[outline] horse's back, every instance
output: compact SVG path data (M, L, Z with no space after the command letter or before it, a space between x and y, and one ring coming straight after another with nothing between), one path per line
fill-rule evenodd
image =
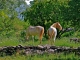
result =
M28 26L27 33L30 35L39 35L42 30L44 30L44 27L40 26L30 26L29 28Z
M37 29L40 30L44 30L44 27L40 26L36 26Z

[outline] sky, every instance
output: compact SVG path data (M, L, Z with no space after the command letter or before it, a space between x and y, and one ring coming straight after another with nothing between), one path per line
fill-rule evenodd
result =
M22 4L22 6L21 4L19 8L18 6L15 10L18 12L18 17L23 20L25 18L20 14L25 10L26 10L24 6L24 4ZM26 3L29 7L30 5L30 1L34 1L32 0L25 0Z
M30 5L30 1L34 1L32 0L26 0L24 1L28 4L26 5Z

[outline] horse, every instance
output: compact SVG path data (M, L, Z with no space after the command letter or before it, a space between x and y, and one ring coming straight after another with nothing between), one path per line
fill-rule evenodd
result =
M44 27L40 26L29 26L26 31L26 36L27 40L30 36L38 36L40 41L40 45L41 44L43 35L44 33Z
M57 35L57 29L62 30L62 27L59 22L57 22L51 25L50 28L47 30L48 37L50 41L51 39L54 39L54 43ZM56 28L58 28L56 29Z

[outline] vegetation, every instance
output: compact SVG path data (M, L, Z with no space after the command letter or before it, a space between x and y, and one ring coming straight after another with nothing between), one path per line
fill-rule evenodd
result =
M75 1L77 0L41 0L37 1L39 0L34 0L34 4L30 7L32 8L27 9L23 14L25 19L23 20L27 21L27 19L28 19L31 25L39 25L44 26L45 30L46 33L46 31L49 27L49 26L55 22L60 22L63 27L63 28L70 27L76 27L74 28L79 29L80 21L79 23L80 16L79 18L80 13L79 15L80 10L79 6L80 6L79 2L80 4L80 1L79 0Z
M21 59L26 60L36 60L34 59L38 60L42 60L40 59L45 60L47 60L52 59L50 60L54 59L58 59L56 60L61 59L66 59L66 60L70 59L71 60L80 59L80 57L79 56L74 54L75 53L70 53L66 54L64 53L60 53L56 54L56 53L51 54L50 52L50 54L46 53L44 54L33 54L29 55L31 54L27 55L22 54L18 55L14 54L11 56L5 56L5 55L2 57L0 57L1 60L23 60ZM39 40L35 40L33 44L33 41L32 40L26 41L24 44L24 41L21 41L15 37L16 38L12 37L11 38L3 40L0 42L0 46L18 46L20 44L24 46L32 46L39 45ZM61 46L72 47L79 47L80 45L80 43L70 42L69 38L65 37L60 39L59 40L58 38L54 44L57 46ZM42 45L48 44L48 41L44 39L42 41Z
M40 59L45 60L63 60L61 59L66 60L77 60L75 59L79 60L80 58L79 56L75 56L75 58L73 53L71 54L65 55L62 53L60 54L56 55L58 54L50 54L38 55L40 54L36 55L30 55L26 56L22 55L16 56L15 55L11 56L1 57L0 59L3 60L23 60L21 59L26 60L42 60Z
M34 0L31 6L32 7L28 7L28 9L25 2L23 1L25 0L18 0L20 1L13 0L15 1L11 0L10 1L8 0L1 0L0 3L1 3L0 8L0 25L1 23L0 28L0 35L7 36L7 35L11 36L15 31L16 34L16 32L21 30L22 28L22 30L26 29L29 25L40 25L44 27L45 29L45 35L47 31L47 30L50 26L52 24L55 22L60 22L60 24L61 24L63 28L71 27L75 29L75 31L78 31L79 33L80 29L79 28L80 24L79 19L80 19L79 15L80 17L79 11L80 13L80 7L79 9L80 3L79 5L80 1L79 0L75 1L77 0L64 0L66 1L62 0ZM17 6L19 9L22 4L23 6L23 3L25 8L27 8L25 11L23 10L22 14L21 12L17 12L16 10ZM24 19L22 22L17 16L18 14L23 15ZM73 33L71 32L70 32L71 34ZM21 10L20 8L19 11Z
M62 46L79 47L80 45L80 43L76 43L72 42L69 41L70 38L80 38L80 21L79 23L80 17L80 0L52 0L35 0L32 2L30 7L25 5L27 4L23 1L25 0L1 0L0 3L0 47L7 46L16 46L20 44L25 46L26 44L27 46L38 45L39 43L39 42L36 38L34 44L31 38L29 41L26 41L25 39L25 35L26 37L25 32L26 28L31 25L35 26L36 25L40 25L44 27L45 29L45 35L47 31L47 30L50 26L51 25L55 22L60 22L60 24L61 24L63 28L69 28L67 27L74 28L74 31L67 32L63 33L60 39L56 39L56 42L54 43L53 44L57 46ZM70 54L69 54L65 56L64 53L60 53L62 54L50 54L36 55L38 54L26 56L22 55L14 56L16 55L8 56L0 57L0 60L23 60L21 59L26 60L26 59L29 60L53 60L53 59L57 60L62 59L66 59L66 60L68 59L73 60L78 59L76 60L80 59L79 56L75 56L74 53ZM48 44L48 40L44 35L42 42L43 45ZM26 10L24 10L21 12L20 12L22 8L19 7L22 5L24 4L24 6ZM24 18L24 20L19 17L18 18L18 14L22 15ZM18 13L16 10L17 6L19 9L20 8Z

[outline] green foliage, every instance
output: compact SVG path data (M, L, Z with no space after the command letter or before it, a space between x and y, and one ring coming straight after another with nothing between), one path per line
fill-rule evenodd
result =
M51 24L59 20L58 17L60 17L60 11L59 6L60 6L59 2L51 1L44 1L46 0L41 1L43 0L39 1L36 0L33 5L32 5L30 9L29 9L23 13L25 18L25 22L28 18L31 24L32 25L41 25L47 27L45 25L49 26L46 24ZM27 16L27 17L26 18L26 16ZM61 20L61 19L60 18L60 20ZM32 21L33 21L33 22L32 23Z
M9 36L9 34L13 31L12 28L13 30L13 26L12 22L13 24L12 20L10 20L9 16L7 14L6 15L4 11L0 11L1 15L0 13L0 35L4 35L2 36L6 35Z
M47 31L47 30L50 26L51 25L55 22L60 22L63 27L64 27L64 23L67 21L63 19L64 14L63 16L62 14L62 10L66 11L63 9L67 7L65 6L68 6L68 4L67 0L63 2L60 0L61 1L57 0L39 0L41 1L35 0L33 5L28 9L24 12L23 11L24 19L25 21L29 20L30 24L33 25L40 25L44 27L45 29L45 35ZM66 3L65 4L65 2L66 2ZM61 8L62 7L64 8ZM27 16L27 17L26 18L26 16ZM67 25L67 24L66 23L66 25Z
M15 32L15 35L20 35L20 31L25 29L29 26L29 22L27 20L26 22L22 21L15 17L12 19L12 17L10 17L6 14L4 10L0 10L0 36L4 36L9 37L14 35Z
M33 25L40 25L44 27L45 29L45 34L50 25L54 23L55 22L60 22L63 28L70 27L76 27L74 28L79 29L80 24L79 19L80 19L79 15L80 17L79 11L80 13L80 7L79 9L80 4L80 0L76 1L77 0L34 0L34 4L32 4L32 6L24 12L23 13L25 20L24 18L25 21L29 20L30 24Z
M79 19L80 21L80 0L75 1L77 0L71 0L69 3L69 7L70 5L68 12L68 14L70 18L68 19L72 21L72 25L76 27L77 28L79 28L80 24Z
M75 27L75 31L67 32L63 34L64 38L58 39L57 38L55 43L52 43L57 46L64 46L75 47L79 47L80 45L80 43L77 43L71 42L68 40L72 37L71 36L80 38L80 21L79 23L80 17L80 0L53 0L34 0L34 1L30 8L27 8L25 12L23 12L24 17L24 21L21 21L21 20L17 18L17 11L16 13L15 8L21 6L19 5L23 3L25 4L24 0L0 0L0 44L1 48L3 46L15 46L20 44L26 46L40 45L39 44L39 40L34 40L34 44L32 39L28 40L30 41L25 41L24 43L25 37L25 35L26 31L25 33L26 28L30 25L40 25L44 27L45 29L45 33L50 26L52 24L57 21L60 22L63 28L70 27ZM30 60L57 60L61 59L74 60L80 60L80 58L79 57L74 55L74 53L72 54L64 55L64 53L60 53L62 54L48 54L38 55L40 54L26 56L22 55L16 56L15 55L11 56L0 57L1 60L23 60L21 59L25 60L27 59ZM44 37L43 36L42 44L44 45L49 43L47 39ZM9 38L6 38L7 37Z
M10 36L19 35L20 35L20 31L26 29L29 24L29 23L27 20L26 22L22 21L21 20L17 18L18 12L17 13L15 9L19 7L20 7L21 4L25 4L24 0L1 0L0 3L0 36L3 37L1 36L8 37L9 39Z

